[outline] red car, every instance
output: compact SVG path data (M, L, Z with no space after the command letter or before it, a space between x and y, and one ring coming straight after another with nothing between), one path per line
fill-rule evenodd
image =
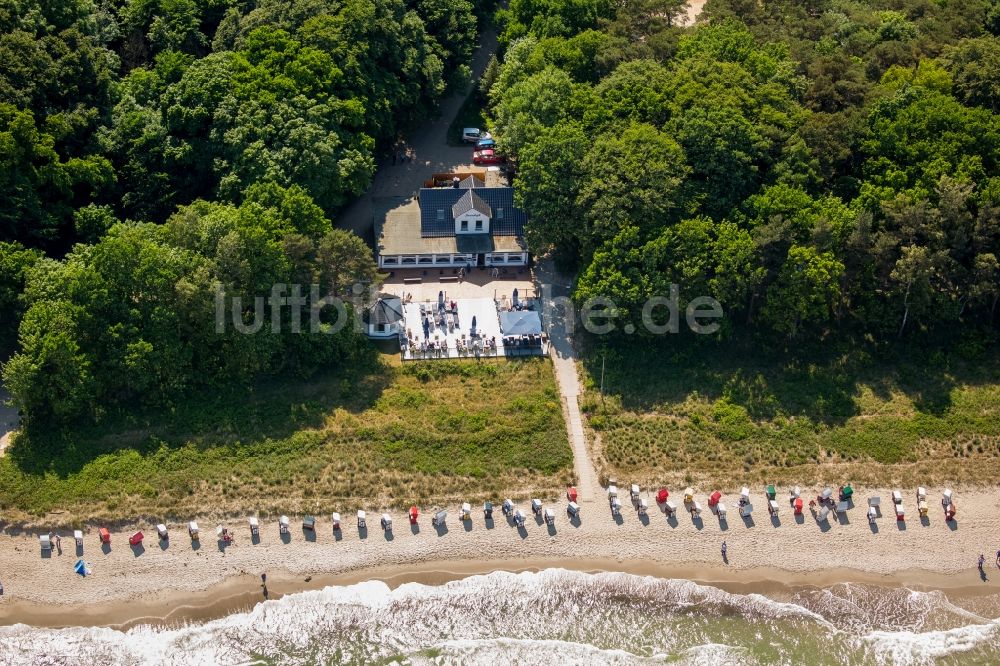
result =
M505 159L501 156L491 149L485 149L473 153L473 165L495 165L504 163Z

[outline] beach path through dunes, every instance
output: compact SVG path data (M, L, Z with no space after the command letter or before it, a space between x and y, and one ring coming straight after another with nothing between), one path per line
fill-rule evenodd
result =
M539 291L547 301L544 305L548 320L547 324L555 373L565 416L567 431L574 457L574 469L577 479L577 488L581 503L594 501L603 494L592 462L589 455L578 399L581 391L577 367L577 356L573 345L572 334L575 327L575 315L572 309L557 305L569 296L570 280L556 272L551 260L546 259L536 263L535 278L539 286ZM567 317L571 320L567 326Z

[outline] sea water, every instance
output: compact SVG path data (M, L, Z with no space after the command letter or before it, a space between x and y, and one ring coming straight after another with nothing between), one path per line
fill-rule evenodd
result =
M452 664L498 666L502 664L560 665L585 664L1000 664L1000 597L981 597L955 603L942 593L855 584L788 590L782 600L756 594L735 594L706 584L617 573L593 574L551 568L537 573L492 573L434 586L411 583L392 589L378 581L293 594L217 620L173 628L139 627L123 632L105 628L38 629L22 625L0 628L0 664L206 665L211 664Z

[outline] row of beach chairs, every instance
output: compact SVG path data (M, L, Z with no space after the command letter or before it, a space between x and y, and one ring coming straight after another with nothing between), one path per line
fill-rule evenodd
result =
M808 505L818 522L827 521L831 512L843 513L853 506L853 487L846 485L840 487L836 497L832 488L826 486ZM674 515L681 509L664 486L655 493L655 501L660 511L669 516ZM501 505L502 514L519 528L525 525L525 513L508 497ZM544 507L541 499L530 499L530 511L550 526L554 525L557 511L551 507ZM638 484L631 484L628 495L633 508L640 516L648 513L649 505ZM694 519L702 514L702 505L696 498L692 487L683 490L682 504ZM726 519L728 510L718 490L708 496L707 507L721 521ZM612 516L620 516L622 505L616 480L610 479L607 494ZM747 519L754 511L749 487L743 487L737 502L739 515ZM944 489L941 501L946 521L954 521L957 511L952 490ZM789 489L788 502L795 516L803 514L804 500L800 486ZM572 521L580 517L577 488L568 487L566 513ZM769 514L776 516L779 510L776 486L768 485L764 492ZM901 491L892 491L892 504L896 520L904 522L906 512ZM873 496L867 499L867 517L871 523L881 516L881 497ZM921 486L915 494L920 517L928 516L928 492ZM216 536L224 546L233 542L233 533L221 523L216 529ZM252 540L259 538L261 528L258 516L247 519ZM446 526L447 510L437 510L430 521L434 527ZM290 535L290 519L286 514L278 518L279 535ZM196 520L187 524L188 537L194 542L200 539L200 528ZM314 532L318 522L314 515L304 515L301 529ZM392 532L393 520L389 513L381 513L380 526L384 532ZM140 529L129 537L129 546L141 548L145 535ZM467 502L462 504L459 517L462 522L472 520L472 506ZM42 551L51 551L54 538L47 533L39 536ZM365 510L358 510L356 516L358 530L367 530L367 515ZM105 526L98 529L99 543L110 545L111 533ZM336 532L342 529L341 513L335 512L330 515L332 529ZM165 541L170 537L167 526L161 523L155 526L158 539ZM411 525L417 525L420 511L413 505L406 514ZM482 508L484 519L493 520L493 502L485 501ZM73 534L78 550L83 548L83 531L75 530Z

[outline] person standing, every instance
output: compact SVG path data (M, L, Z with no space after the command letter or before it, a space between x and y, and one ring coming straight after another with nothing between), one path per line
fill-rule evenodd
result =
M721 549L721 555L724 562L727 562L727 544L725 540L722 542Z
M984 554L980 553L978 560L978 568L981 573L984 572L984 566L985 558Z

